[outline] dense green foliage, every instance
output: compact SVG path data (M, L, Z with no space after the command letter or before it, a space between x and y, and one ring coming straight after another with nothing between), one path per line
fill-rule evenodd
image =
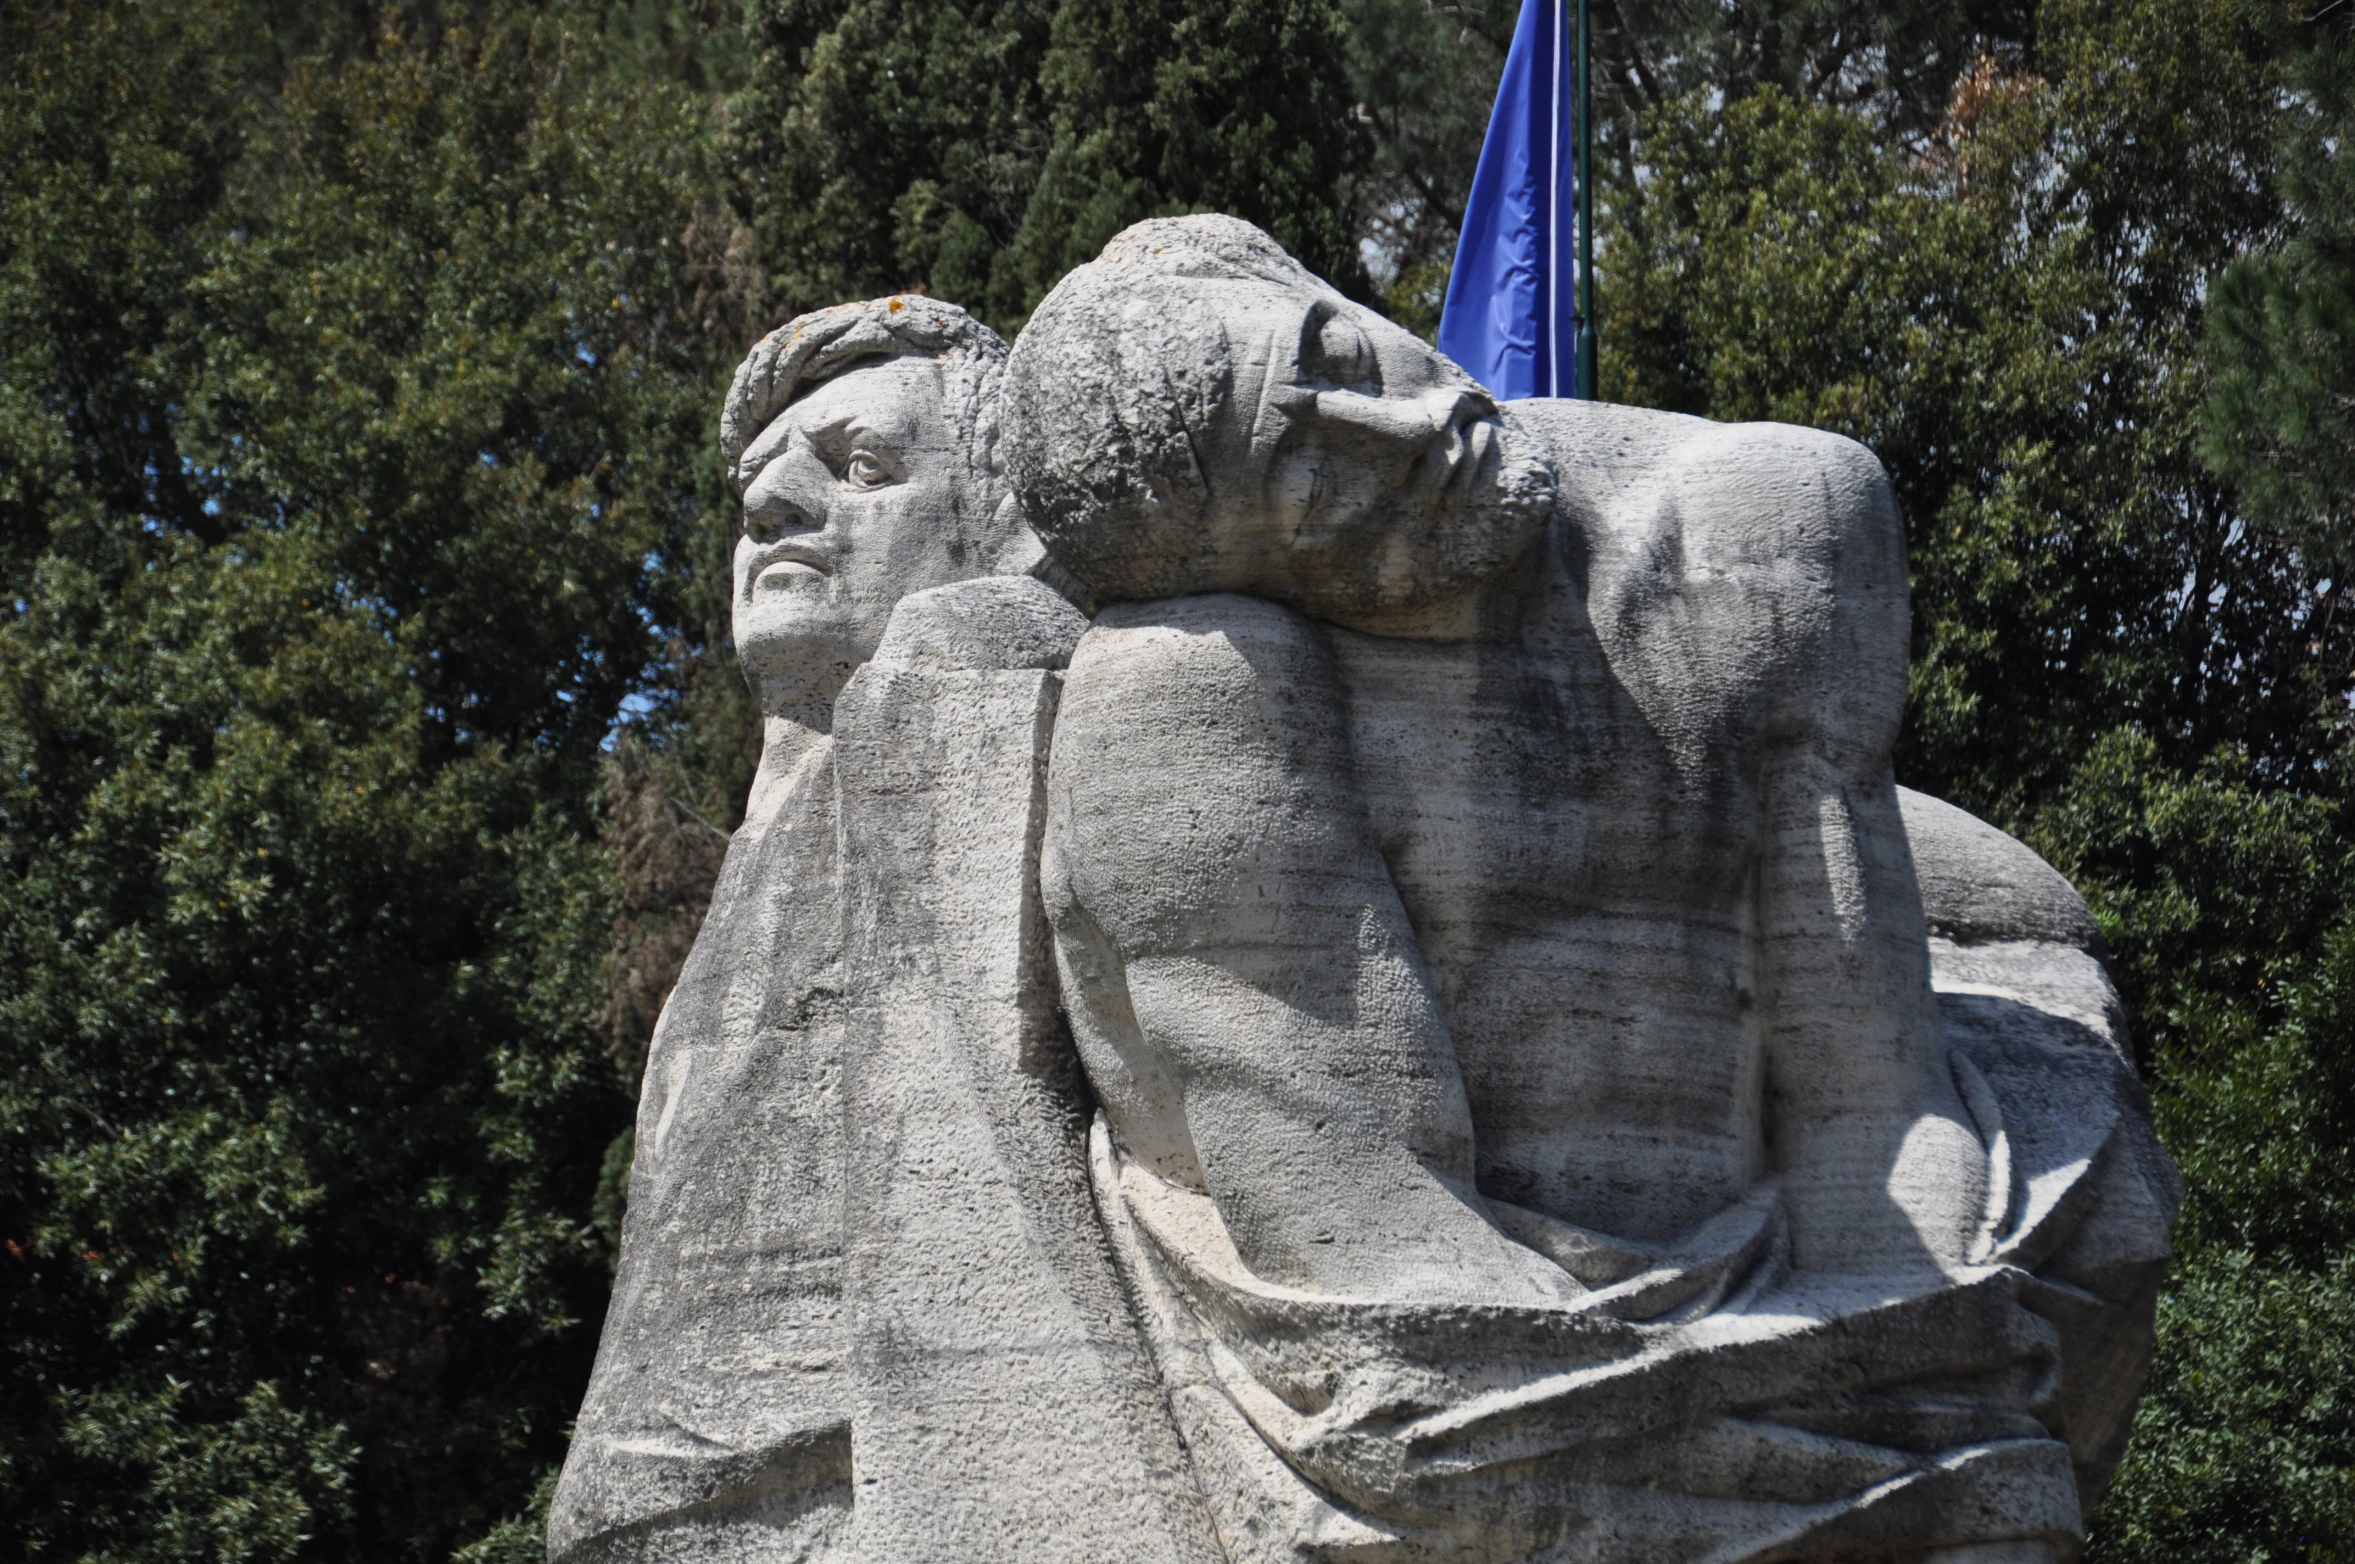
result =
M762 47L731 113L730 155L740 195L785 313L914 286L959 301L1010 334L1054 281L1131 222L1175 211L1227 210L1260 223L1318 270L1350 286L1360 271L1340 185L1361 151L1342 66L1347 34L1334 0L1143 0L1097 6L1026 0L758 0L752 23Z
M639 1050L692 932L750 766L752 727L725 640L725 517L710 440L718 387L750 338L800 307L921 286L1013 329L1060 272L1140 215L1215 207L1260 220L1322 271L1430 331L1514 6L1400 0L336 0L0 0L0 1243L0 1505L30 1558L527 1560L595 1341ZM2261 0L1772 0L1595 5L1603 146L1604 390L1622 401L1836 428L1882 454L1909 518L1917 651L1902 776L2024 834L2085 888L2104 924L2189 1198L2151 1393L2094 1543L2107 1563L2355 1559L2355 845L2346 816L2355 471L2355 66L2344 24Z
M10 611L0 621L0 974L0 1487L11 1533L32 1557L249 1558L434 1556L517 1500L561 1449L608 1281L606 1245L585 1219L602 1152L631 1109L594 1027L615 890L590 807L607 729L655 655L648 620L674 617L661 563L685 547L713 377L687 313L676 239L699 174L692 101L599 82L558 29L525 22L295 66L253 113L259 62L225 8L130 6L9 15L24 79L6 115L0 450Z
M2286 245L2232 265L2218 280L2209 338L2219 381L2204 424L2209 457L2240 489L2252 512L2332 574L2343 575L2355 561L2355 146L2355 34L2333 34L2299 57L2290 75L2296 89L2284 137L2281 180L2292 223ZM2345 599L2342 584L2330 595L2333 605Z
M1870 147L1921 150L1945 118L1952 83L1986 51L2017 56L2033 37L2035 6L2018 0L1758 0L1732 5L1709 0L1591 0L1596 163L1601 184L1626 188L1652 152L1646 121L1702 103L1736 102L1762 90L1846 110ZM1353 194L1384 308L1428 336L1435 336L1448 270L1497 79L1518 14L1513 2L1437 4L1429 0L1348 0L1352 82L1374 143Z

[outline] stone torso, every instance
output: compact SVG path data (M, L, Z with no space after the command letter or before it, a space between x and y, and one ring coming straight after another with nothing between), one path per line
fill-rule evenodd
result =
M1676 503L1677 446L1650 439L1579 454L1529 591L1479 640L1406 641L1328 630L1349 700L1351 744L1373 825L1438 990L1470 1100L1483 1193L1634 1239L1668 1239L1721 1209L1765 1171L1756 919L1760 784L1775 711L1804 677L1804 572L1743 569L1741 528ZM1694 421L1650 415L1673 436Z
M830 745L822 741L797 764L733 840L700 936L654 1034L640 1105L623 1256L600 1352L551 1528L559 1545L610 1532L636 1538L615 1557L670 1559L667 1527L695 1515L686 1535L727 1535L764 1558L822 1547L848 1514L849 1440L841 1307L841 952L834 773Z
M1333 633L1336 656L1350 696L1351 739L1373 824L1442 1002L1471 1108L1482 1192L1599 1230L1647 1240L1671 1237L1726 1205L1760 1173L1760 1089L1753 916L1759 736L1734 700L1719 701L1723 739L1700 769L1682 766L1619 681L1576 600L1576 586L1558 569L1528 640L1436 646Z

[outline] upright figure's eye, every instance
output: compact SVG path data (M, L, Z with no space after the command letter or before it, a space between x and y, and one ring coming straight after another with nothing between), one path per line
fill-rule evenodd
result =
M858 488L875 488L891 481L891 474L879 458L868 451L854 451L846 464L844 475L847 482Z

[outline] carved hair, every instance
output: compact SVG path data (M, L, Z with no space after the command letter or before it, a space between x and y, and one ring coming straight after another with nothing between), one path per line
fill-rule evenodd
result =
M1221 214L1202 214L1182 217L1155 219L1136 224L1111 239L1095 264L1114 269L1135 269L1156 275L1261 281L1284 286L1329 287L1261 229L1241 219Z
M1000 389L1008 350L1002 338L959 307L921 295L908 294L837 306L799 316L761 339L738 368L722 411L721 445L731 485L739 495L756 474L738 471L744 454L783 408L818 384L870 359L906 356L933 357L943 364L945 404L957 439L973 455L972 470L978 475L994 475Z
M1221 525L1220 511L1263 505L1263 471L1228 452L1242 419L1265 420L1265 411L1229 405L1259 389L1236 385L1236 357L1216 295L1264 290L1333 292L1263 232L1232 216L1201 215L1141 222L1116 237L1097 260L1070 273L1041 303L1015 345L1006 372L1002 461L1009 483L1052 558L1102 601L1140 600L1211 591L1247 591L1344 624L1388 620L1490 575L1520 554L1552 505L1552 474L1542 463L1505 446L1496 482L1480 494L1403 519L1384 534L1318 542L1318 553L1290 554L1298 538L1273 531L1246 538ZM1250 492L1216 493L1224 485L1250 485Z
M1254 281L1285 287L1325 286L1258 228L1229 216L1203 215L1138 223L1112 239L1097 260L1070 273L1043 300L1015 345L1006 380L1004 464L1015 493L1056 559L1095 591L1116 598L1147 598L1200 589L1217 574L1216 541L1204 525L1211 482L1199 455L1233 390L1230 346L1218 314L1162 284L1172 278Z

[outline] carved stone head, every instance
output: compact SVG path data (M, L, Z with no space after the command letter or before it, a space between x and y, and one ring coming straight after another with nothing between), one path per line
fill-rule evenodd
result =
M1487 393L1435 349L1315 278L1258 229L1233 217L1198 216L1139 223L1062 281L1031 317L1008 364L1005 461L1009 475L1051 555L1104 601L1235 590L1280 600L1316 617L1390 633L1433 633L1454 605L1527 551L1551 507L1551 472L1516 451Z
M1024 565L1038 550L994 467L998 396L1007 349L999 336L954 306L911 294L845 305L800 317L762 339L739 368L722 413L722 447L744 520L734 553L732 616L737 650L765 710L830 700L851 672L871 657L899 600L917 591Z

